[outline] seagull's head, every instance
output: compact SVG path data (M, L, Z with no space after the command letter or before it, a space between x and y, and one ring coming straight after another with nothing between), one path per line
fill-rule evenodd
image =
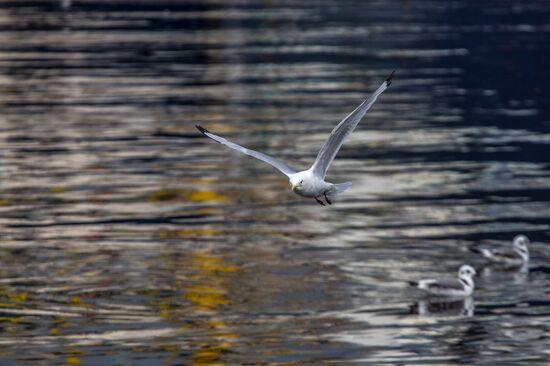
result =
M475 270L475 269L468 265L462 265L460 268L458 274L460 279L461 278L470 278L470 279L478 273Z
M528 246L530 244L530 240L524 235L517 235L513 240L513 248L517 251L524 257L528 258L529 255Z
M304 183L304 177L300 175L296 174L297 175L292 176L289 181L292 191L298 193L302 191Z

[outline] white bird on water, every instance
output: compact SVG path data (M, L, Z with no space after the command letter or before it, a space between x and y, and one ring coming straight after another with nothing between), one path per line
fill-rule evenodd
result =
M521 266L529 262L529 254L528 245L531 243L527 236L523 235L517 235L513 240L511 248L505 249L491 249L472 247L469 249L473 252L480 254L494 263L506 266Z
M395 70L372 95L364 101L352 112L339 123L332 131L330 135L320 150L314 163L309 169L298 172L288 166L284 163L263 153L248 149L210 132L201 126L196 124L196 128L204 135L228 147L250 156L254 157L267 163L276 168L288 177L292 191L301 196L313 198L322 206L326 204L318 198L324 196L328 204L333 204L327 196L336 195L342 193L350 187L353 183L349 182L335 184L324 181L328 169L347 136L351 134L365 114L375 102L380 94L384 92L391 83Z
M459 270L457 279L424 279L417 281L412 281L408 283L426 292L431 295L442 296L446 296L463 297L472 295L475 288L475 284L473 278L477 273L470 265L462 265Z

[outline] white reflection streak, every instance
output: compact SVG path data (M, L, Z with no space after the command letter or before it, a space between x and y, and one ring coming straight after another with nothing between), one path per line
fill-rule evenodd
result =
M154 338L159 337L163 337L174 336L178 334L177 330L173 328L160 328L156 329L139 329L114 331L101 333L78 334L63 336L50 336L27 338L22 338L0 339L0 345L22 344L41 345L57 344L61 341L65 341L74 346L86 346L102 344L106 342L116 342L123 345L131 345L139 341L147 339L149 341Z

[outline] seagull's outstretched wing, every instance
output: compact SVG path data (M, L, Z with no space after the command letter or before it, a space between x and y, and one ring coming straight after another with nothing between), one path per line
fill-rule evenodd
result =
M362 118L375 102L380 94L385 91L390 84L394 75L395 71L394 71L375 92L337 125L332 131L329 137L320 150L312 167L313 173L324 179L329 166L337 154L345 139L356 127Z
M229 141L222 137L214 134L210 132L201 126L196 124L196 128L204 135L212 139L217 142L242 153L263 161L267 163L276 168L287 176L293 175L296 171L280 161L265 154L252 150L248 149L244 147Z

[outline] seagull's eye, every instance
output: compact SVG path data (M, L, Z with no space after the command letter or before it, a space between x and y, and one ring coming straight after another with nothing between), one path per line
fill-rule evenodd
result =
M303 182L303 180L301 180L300 183L301 185Z

